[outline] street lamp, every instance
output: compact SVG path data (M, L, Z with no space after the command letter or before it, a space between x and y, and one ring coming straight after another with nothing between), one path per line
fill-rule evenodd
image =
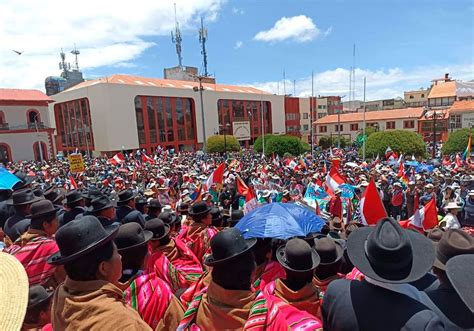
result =
M38 148L39 150L40 161L42 164L43 160L42 147L41 143L39 130L38 123L38 116L41 114L37 113L36 114L33 119L34 120L35 128L37 135Z
M439 114L436 110L432 110L432 114L429 113L430 109L429 107L426 107L426 110L425 119L429 119L433 120L433 125L432 144L432 158L435 159L436 157L436 121L438 118L440 119L444 118L444 112L441 111Z
M222 130L224 134L224 148L225 158L227 161L227 151L226 136L227 128L231 127L229 123L224 124L226 125L221 125L220 123L219 128L222 128Z
M200 96L201 116L202 121L203 139L203 150L205 158L206 160L206 147L205 149L206 141L206 133L205 126L204 111L203 96L203 92L204 88L202 84L202 79L206 77L196 75L195 78L197 78L199 82L199 87L193 87L193 91L197 92L199 91Z

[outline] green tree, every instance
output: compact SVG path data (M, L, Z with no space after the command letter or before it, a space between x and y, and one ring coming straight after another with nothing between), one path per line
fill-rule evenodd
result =
M225 145L227 150L228 151L239 151L240 149L240 145L238 141L234 136L230 135L226 135L224 141L224 136L222 135L213 135L215 136L210 136L207 140L206 144L206 148L207 152L212 153L219 152L221 153L225 151Z
M425 156L426 152L426 146L421 136L415 132L403 130L394 130L392 131L387 131L375 132L368 137L366 144L366 153L367 157L375 157L378 155L383 156L388 146L393 150L397 152L400 152L406 155ZM360 148L358 153L362 154L362 148Z
M469 135L474 133L474 129L469 129L460 129L453 132L449 135L448 139L441 149L444 154L454 154L460 152L464 152L468 142Z
M262 136L258 136L254 143L253 148L256 153L262 153L263 150L262 139L263 141ZM270 140L277 135L269 134L265 134L264 136L265 144L265 148Z
M363 142L363 132L361 129L355 140L356 143L359 147L362 146ZM366 127L365 131L365 135L367 138L372 134L378 131L377 130L375 127L368 126L370 127Z
M294 136L284 135L279 135L271 138L266 144L265 152L267 156L274 154L276 155L283 156L287 153L296 156L302 154L307 150L300 138Z
M318 145L322 148L327 150L330 146L337 147L338 143L338 138L337 136L333 137L328 136L324 136L319 139ZM351 145L351 140L342 136L341 135L341 139L340 148L344 148Z

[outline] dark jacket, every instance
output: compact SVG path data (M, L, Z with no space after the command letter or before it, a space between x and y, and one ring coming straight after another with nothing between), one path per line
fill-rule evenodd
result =
M351 331L361 330L365 331L378 330L390 331L409 330L444 330L444 325L438 316L426 306L406 295L376 286L364 281L351 281L343 279L331 282L324 296L322 311L324 330Z
M64 213L59 219L60 223L58 224L61 226L63 226L73 220L79 215L82 215L85 211L86 210L82 207L77 206L70 210L65 212Z
M10 238L12 242L14 242L25 232L26 232L30 225L30 219L25 217L27 215L16 213L15 214L8 218L5 224L4 231L6 235Z
M123 205L125 206L120 206L116 207L116 218L120 223L124 219L127 214L134 210L135 209L133 209L127 205Z

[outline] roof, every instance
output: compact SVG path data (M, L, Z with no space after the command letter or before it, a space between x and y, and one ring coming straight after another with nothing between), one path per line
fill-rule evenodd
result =
M450 114L460 113L467 112L474 112L474 100L465 100L463 101L455 101L451 107L449 111Z
M116 74L111 76L83 82L68 89L68 91L103 83L112 84L132 85L137 86L160 87L169 88L192 89L199 86L199 82L163 79L159 78L151 78L119 74ZM204 89L219 92L251 93L256 94L271 94L253 87L248 87L232 85L202 83Z
M365 116L366 122L375 121L387 120L402 119L418 119L422 114L424 110L423 107L415 107L413 108L405 108L390 110L365 112ZM349 122L363 122L363 112L359 112L355 113L341 114L340 117L340 123ZM315 124L319 125L322 124L332 124L338 122L338 114L334 115L329 115L315 121Z
M12 89L0 88L0 101L42 101L51 102L54 101L41 91L32 89Z
M451 97L456 96L456 81L449 81L447 82L439 82L435 85L433 85L430 92L428 96L429 100L430 98Z

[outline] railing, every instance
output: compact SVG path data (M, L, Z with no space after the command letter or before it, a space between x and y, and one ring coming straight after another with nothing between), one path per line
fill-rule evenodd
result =
M7 123L1 123L0 126L0 130L9 130L9 124Z
M32 130L36 130L36 126L35 123L31 123L15 125L11 125L8 123L2 123L4 124L0 124L0 130L26 130L24 129ZM50 127L44 124L44 122L38 122L37 125L38 130L46 129Z

